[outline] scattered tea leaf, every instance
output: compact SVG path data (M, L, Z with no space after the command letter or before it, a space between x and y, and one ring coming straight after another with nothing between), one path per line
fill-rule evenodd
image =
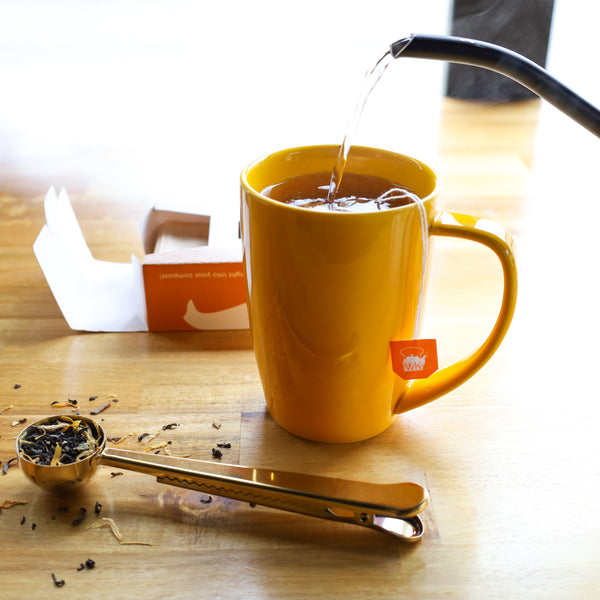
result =
M15 407L11 404L0 410L0 414L2 414Z
M62 587L65 585L65 581L64 579L58 580L53 572L51 575L54 583L56 587Z
M107 402L107 403L97 407L90 411L90 414L94 415L98 415L99 414L111 406L111 402Z
M87 515L87 509L81 506L80 510L81 516L71 522L73 526L77 526L81 524L85 519Z
M14 461L15 462L17 459L17 457L13 457L7 461L6 462L2 470L2 474L5 475L7 474L8 470Z
M213 458L220 459L222 458L222 454L221 450L217 449L218 448L213 448L212 450L212 454Z
M18 425L26 422L28 420L25 418L21 418L17 420L16 420L11 423L11 426L14 427Z

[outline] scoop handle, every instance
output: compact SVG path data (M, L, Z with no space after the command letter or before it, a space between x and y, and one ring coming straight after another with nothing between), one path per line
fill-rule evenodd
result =
M121 449L109 448L102 452L102 464L153 475L159 482L274 508L321 518L364 526L387 533L403 540L416 541L423 536L423 526L417 515L426 507L429 497L427 490L418 484L408 482L391 484L366 483L343 479L204 461L161 455L154 455Z

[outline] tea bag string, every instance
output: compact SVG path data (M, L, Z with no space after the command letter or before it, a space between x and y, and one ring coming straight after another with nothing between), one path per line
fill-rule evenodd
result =
M417 195L401 188L392 188L377 198L379 200L400 199L407 200L416 204L419 213L422 242L422 264L420 288L413 334L413 339L417 339L420 334L421 321L423 308L425 279L428 257L429 241L427 216L423 199Z

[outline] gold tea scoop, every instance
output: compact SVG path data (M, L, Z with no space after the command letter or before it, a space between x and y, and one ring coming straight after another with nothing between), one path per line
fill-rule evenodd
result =
M212 462L112 448L106 448L106 436L102 427L87 417L66 417L54 416L36 422L25 428L17 437L16 448L20 466L25 475L38 486L49 491L66 490L86 484L102 465L154 475L158 482L315 517L368 527L406 541L419 541L423 535L424 527L418 515L427 505L429 497L427 490L416 483L375 484L335 478ZM87 426L93 437L94 447L81 453L85 456L69 464L61 464L55 455L52 466L37 463L29 456L33 438L44 436L46 431L60 431L58 424L63 423L66 430L70 423Z

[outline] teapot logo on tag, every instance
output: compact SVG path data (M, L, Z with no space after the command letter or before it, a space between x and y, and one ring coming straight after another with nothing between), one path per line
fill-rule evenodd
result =
M390 348L393 371L405 380L427 378L438 369L437 347L435 339L421 339L417 340L410 340L394 341L390 342Z

